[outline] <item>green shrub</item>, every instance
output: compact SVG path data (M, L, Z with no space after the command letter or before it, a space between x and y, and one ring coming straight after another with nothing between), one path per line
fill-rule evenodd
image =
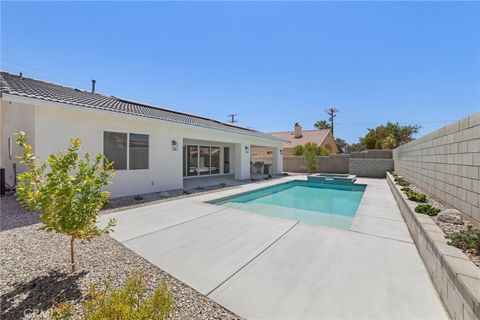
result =
M408 187L402 187L401 190L402 191L406 193L412 191L412 189Z
M144 200L144 197L140 195L135 195L134 198L134 200L139 201Z
M108 209L112 207L112 204L110 200L108 199L106 199L102 207L102 210L104 210Z
M417 202L427 202L427 196L424 194L411 190L406 192L405 192L407 196L408 200L414 201Z
M430 216L436 216L441 210L432 206L428 204L421 204L417 206L416 205L415 212L429 215Z
M303 155L305 151L305 147L302 145L298 145L294 146L294 147L292 152L294 156L301 156Z
M57 304L53 310L52 309L50 320L68 320L72 318L73 314L73 305L67 302Z
M147 291L146 283L141 273L128 278L124 287L117 289L110 289L108 285L102 290L98 290L94 285L90 289L83 307L83 318L86 320L92 320L123 319L128 320L167 319L173 307L173 300L172 295L164 282L157 287L153 293L148 296Z
M330 150L321 146L314 142L308 142L303 145L298 145L293 148L293 155L298 156L304 156L308 153L312 153L316 156L327 156L331 154Z
M477 252L477 254L480 254L480 229L475 228L474 229L472 225L468 225L466 229L455 232L445 237L450 241L447 243L461 249L475 249Z
M403 187L406 187L410 185L410 183L402 177L398 176L393 180L397 183L397 184Z

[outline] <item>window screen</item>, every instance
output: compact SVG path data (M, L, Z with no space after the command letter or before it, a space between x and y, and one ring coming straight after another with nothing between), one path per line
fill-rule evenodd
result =
M105 156L109 161L113 162L113 166L115 170L125 170L127 167L127 133L109 132L104 132L104 148L103 152Z
M149 136L144 134L136 134L130 133L129 138L129 170L142 169L149 169Z

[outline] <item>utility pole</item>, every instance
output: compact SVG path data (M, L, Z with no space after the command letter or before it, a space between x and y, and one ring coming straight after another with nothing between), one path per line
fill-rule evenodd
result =
M238 121L234 118L237 116L236 112L235 114L231 114L227 116L231 118L229 121L231 123L235 123Z
M333 136L334 130L334 118L336 117L336 113L339 113L339 110L335 108L332 107L325 110L325 112L329 115L329 119L331 126L332 134Z

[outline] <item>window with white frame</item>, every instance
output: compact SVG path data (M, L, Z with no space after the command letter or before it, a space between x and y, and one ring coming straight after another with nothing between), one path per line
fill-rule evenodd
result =
M113 132L104 132L104 139L103 152L106 158L111 162L113 162L113 168L116 170L127 170L127 133Z
M128 165L129 170L145 169L149 169L149 135L132 133L110 132L104 131L104 141L103 152L105 156L109 161L113 162L113 166L115 170L126 170Z
M139 134L129 133L129 170L145 169L149 169L149 136L145 134Z

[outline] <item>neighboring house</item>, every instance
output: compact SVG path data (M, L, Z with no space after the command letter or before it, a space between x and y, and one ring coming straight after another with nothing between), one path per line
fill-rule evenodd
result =
M330 129L302 130L301 124L295 123L293 131L277 132L271 132L269 134L278 138L289 141L291 143L285 143L283 147L283 155L286 156L293 155L293 148L297 145L303 145L309 142L312 142L329 150L330 150L331 154L336 154L340 152L336 144ZM272 150L264 147L256 147L252 149L252 162L259 162L272 163Z
M114 164L116 172L112 185L108 187L114 197L182 188L184 179L192 179L209 176L230 175L232 179L250 179L251 146L267 146L273 153L272 173L282 173L282 157L280 151L285 140L254 130L202 117L160 108L94 92L94 83L90 92L1 72L0 149L0 167L6 168L6 181L11 187L14 183L14 163L18 170L22 170L15 156L22 150L15 144L14 133L18 131L26 132L37 156L45 160L49 154L65 149L68 145L70 138L79 137L83 142L83 148L92 153L104 153Z

